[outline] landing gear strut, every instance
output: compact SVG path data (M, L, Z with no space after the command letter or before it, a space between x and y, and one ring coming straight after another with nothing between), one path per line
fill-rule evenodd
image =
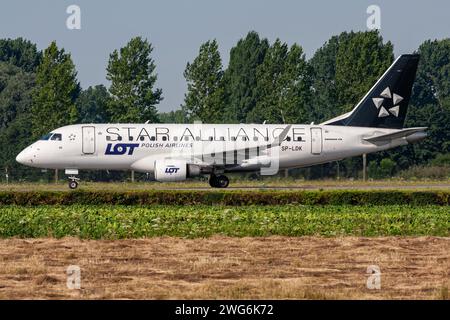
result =
M217 176L213 174L211 174L209 181L210 186L216 188L224 188L228 187L229 183L229 179L224 175L221 175Z
M76 182L80 180L80 179L74 176L70 176L69 179L69 184L68 184L70 189L76 189L78 186L78 182Z
M65 174L68 175L69 182L68 184L70 189L76 189L78 186L78 182L80 179L75 176L78 175L78 169L65 169Z

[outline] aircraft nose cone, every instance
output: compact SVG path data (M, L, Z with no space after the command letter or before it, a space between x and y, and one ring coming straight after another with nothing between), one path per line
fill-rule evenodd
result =
M16 161L21 164L24 164L25 160L25 156L24 151L21 151L16 157Z
M21 164L26 164L30 161L29 152L26 151L28 150L22 150L16 157L16 161Z

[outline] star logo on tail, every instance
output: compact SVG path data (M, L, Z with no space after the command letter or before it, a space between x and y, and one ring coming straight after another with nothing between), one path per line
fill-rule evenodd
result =
M398 117L399 113L399 108L400 108L399 104L403 99L403 97L395 93L392 93L389 87L387 87L381 92L380 97L374 98L372 98L373 102L375 106L379 111L378 116L380 118L389 116L391 114L395 116L396 117ZM386 100L387 99L392 99L392 107L387 107L383 106L383 104Z

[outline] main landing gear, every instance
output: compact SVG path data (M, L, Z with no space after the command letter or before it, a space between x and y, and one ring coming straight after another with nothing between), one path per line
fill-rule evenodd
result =
M229 179L224 175L221 175L217 176L213 174L211 174L209 181L210 186L216 188L224 188L228 187L229 183Z

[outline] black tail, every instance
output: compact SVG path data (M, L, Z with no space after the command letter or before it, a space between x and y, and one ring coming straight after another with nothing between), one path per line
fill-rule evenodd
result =
M419 55L413 54L406 54L397 58L389 68L352 111L348 114L328 121L323 124L332 125L339 125L365 127L374 127L402 129L405 121L408 106L419 60Z

